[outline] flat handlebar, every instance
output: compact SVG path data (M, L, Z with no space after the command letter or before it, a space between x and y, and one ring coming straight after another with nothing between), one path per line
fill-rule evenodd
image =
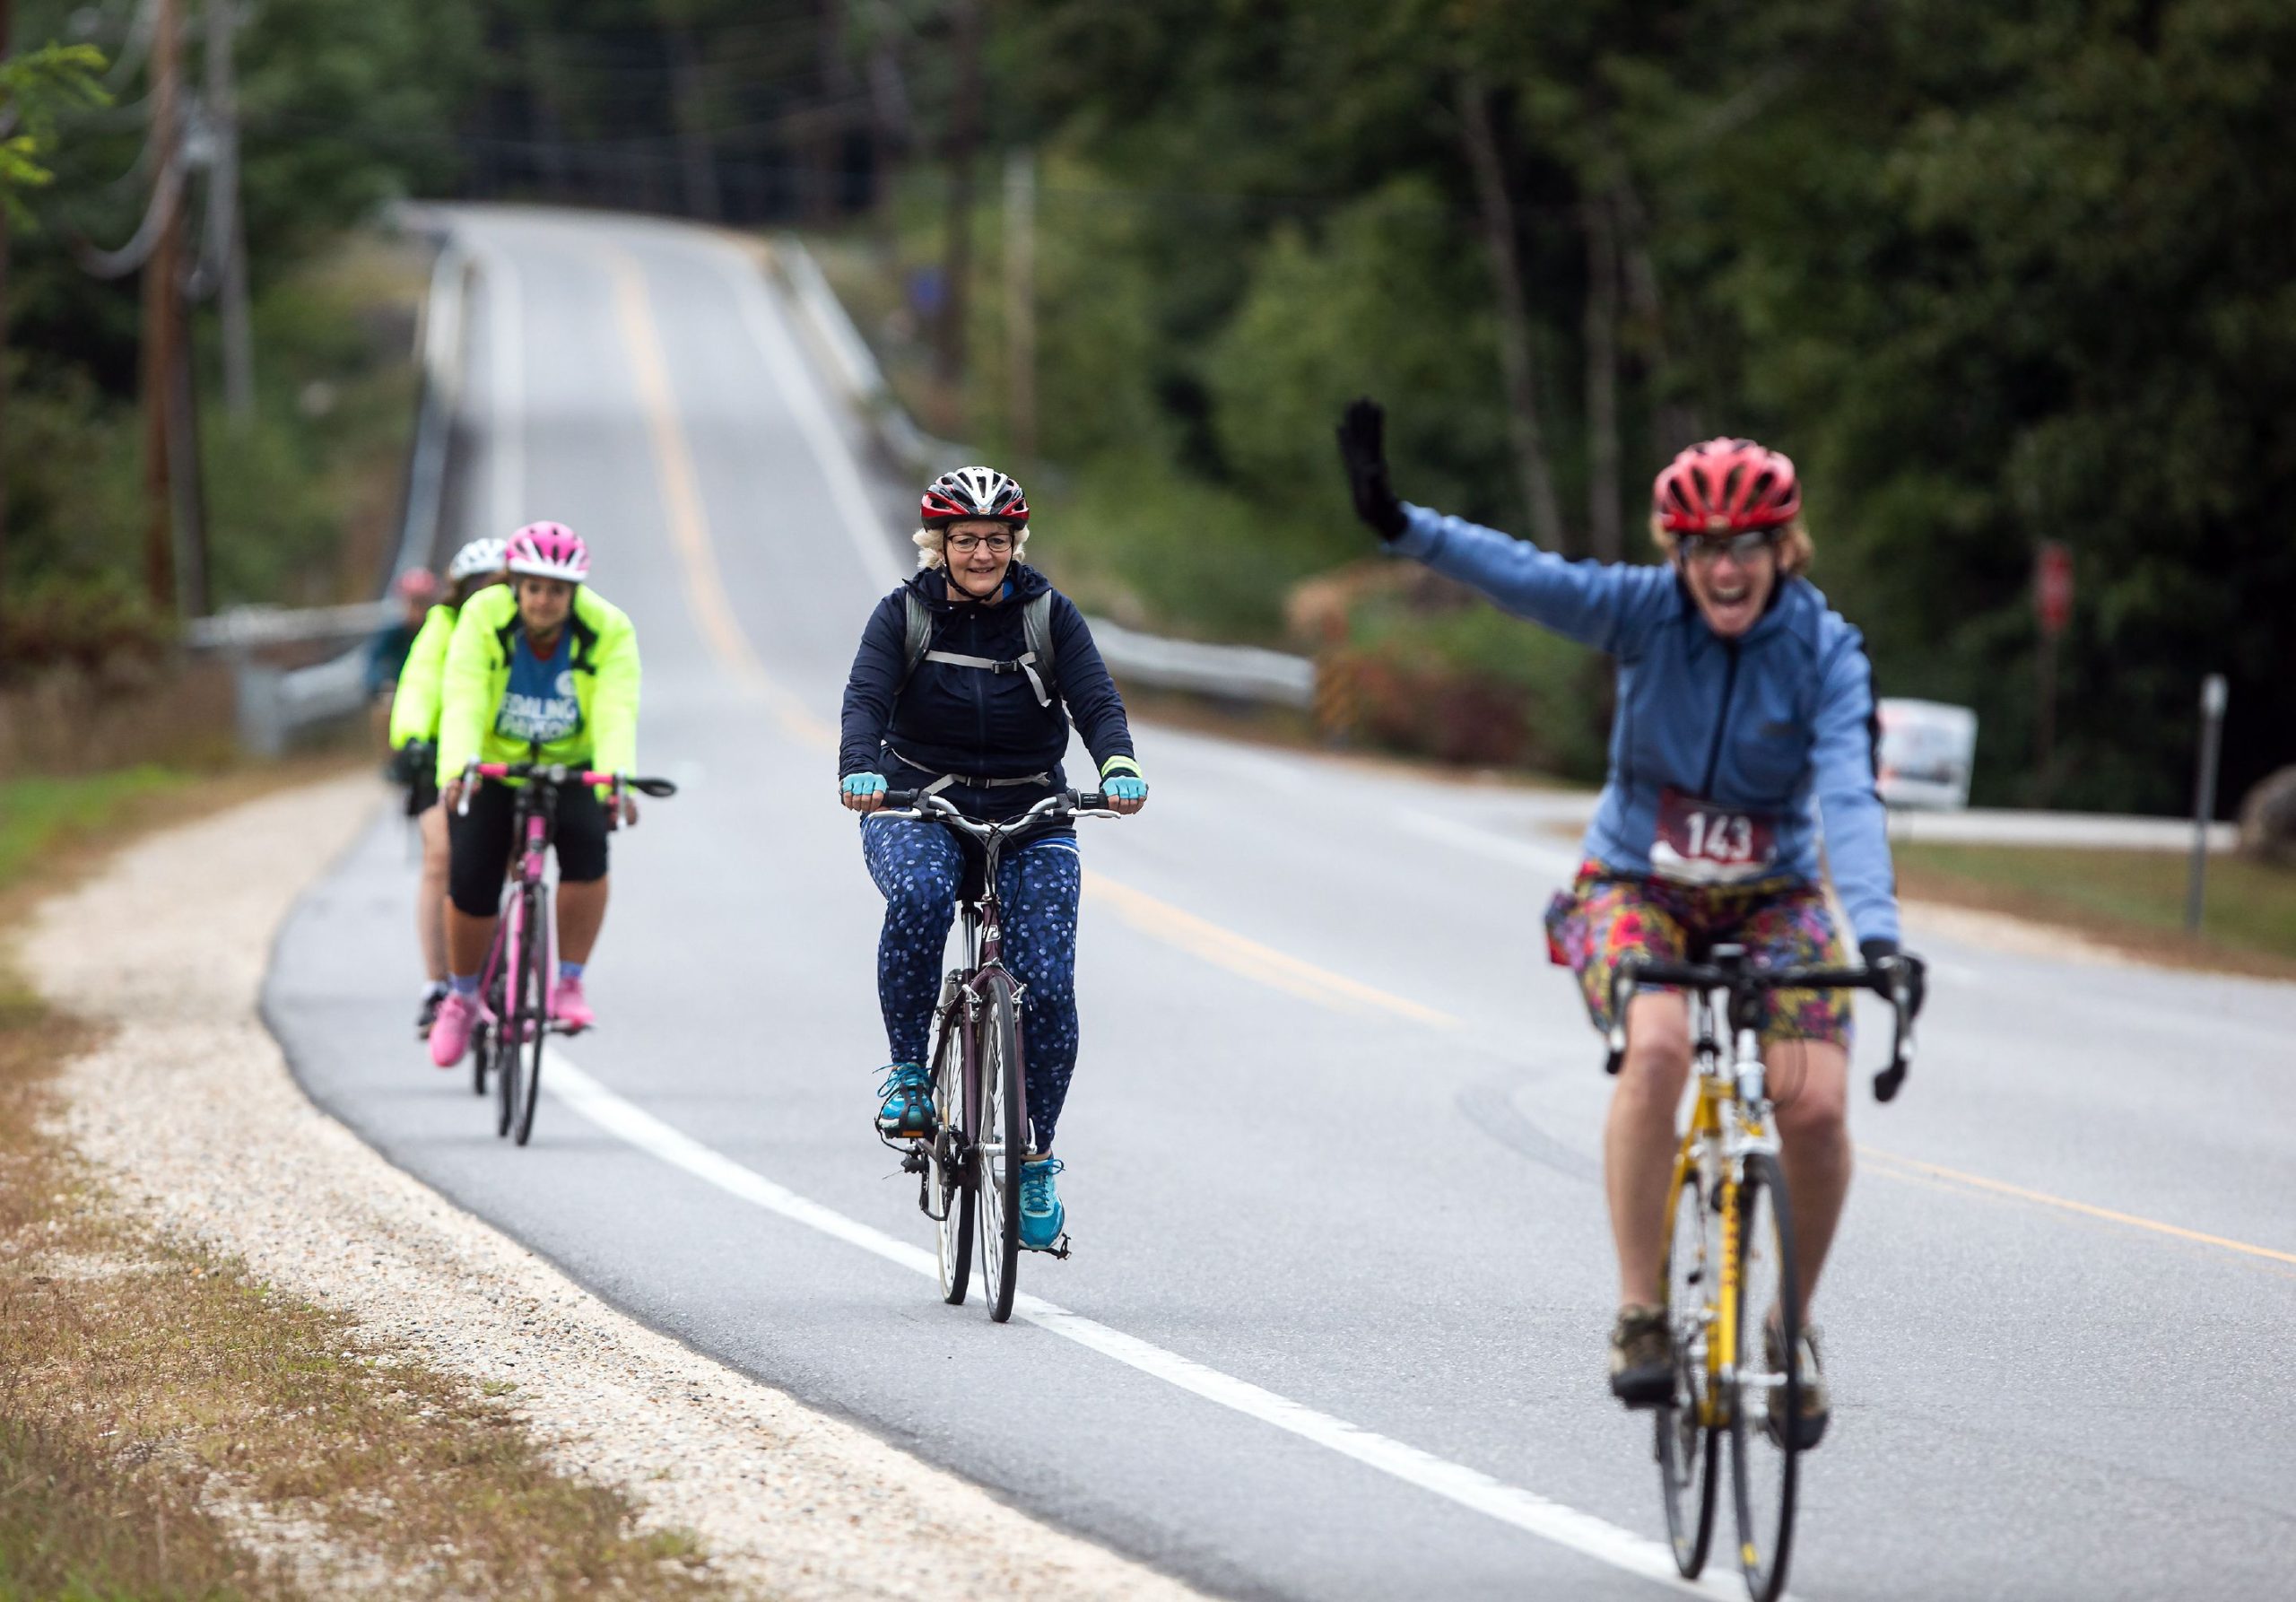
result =
M1883 997L1892 1006L1894 1027L1890 1062L1871 1081L1876 1101L1885 1103L1894 1099L1904 1082L1915 1052L1912 982L1909 970L1899 962L1882 967L1798 966L1757 967L1739 959L1705 963L1653 962L1630 957L1614 972L1612 988L1612 1017L1605 1071L1613 1075L1620 1072L1625 1049L1625 1001L1637 986L1646 983L1677 985L1701 990L1726 990L1735 997L1782 989L1866 989Z
M1045 797L1014 817L996 823L970 816L940 794L914 789L882 792L883 805L861 816L943 822L978 837L1016 831L1023 825L1041 822L1057 822L1080 817L1115 818L1123 815L1108 808L1105 793L1066 791Z
M542 762L484 762L474 760L465 764L462 777L466 787L457 807L457 815L468 815L471 780L481 779L528 780L553 787L609 787L618 798L626 788L654 797L665 798L677 795L676 782L661 777L637 777Z

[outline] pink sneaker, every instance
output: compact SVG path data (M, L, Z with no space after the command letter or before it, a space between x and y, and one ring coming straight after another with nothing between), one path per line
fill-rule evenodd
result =
M580 979L567 978L559 979L552 991L549 1006L549 1015L570 1031L585 1030L595 1023L595 1014L586 1001Z
M467 1051L473 1030L479 1017L478 1002L450 992L442 1001L429 1033L430 1056L435 1066L442 1069L452 1068L461 1061Z

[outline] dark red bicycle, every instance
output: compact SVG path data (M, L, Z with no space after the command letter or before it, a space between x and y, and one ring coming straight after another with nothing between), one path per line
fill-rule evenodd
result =
M932 1070L933 1124L926 1136L909 1144L902 1168L920 1176L919 1209L936 1223L940 1287L948 1304L961 1304L967 1295L977 1237L984 1291L993 1320L1008 1321L1013 1309L1021 1248L1019 1188L1028 1133L1022 983L1004 965L1002 953L1003 904L996 885L1002 851L1078 817L1117 818L1100 793L1055 795L1004 823L970 818L941 796L920 791L890 791L882 808L869 818L904 818L938 823L978 846L980 854L961 897L964 958L944 979L935 1008ZM1050 1255L1067 1256L1065 1234Z

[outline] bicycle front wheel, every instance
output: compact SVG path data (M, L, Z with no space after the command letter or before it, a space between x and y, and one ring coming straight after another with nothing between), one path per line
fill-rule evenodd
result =
M1713 1425L1710 1327L1718 1258L1715 1215L1703 1204L1701 1174L1694 1168L1685 1174L1670 1206L1664 1280L1675 1372L1673 1398L1655 1414L1655 1447L1671 1545L1679 1572L1686 1579L1697 1579L1708 1558L1717 1509L1721 1432Z
M1025 1153L1025 1116L1017 998L1011 982L1000 978L988 984L979 1015L978 1032L981 1116L974 1153L980 1224L981 1270L991 1318L999 1322L1009 1320L1015 1293L1019 1249L1019 1178Z
M1773 1602L1785 1589L1795 1520L1798 1450L1796 1426L1801 1403L1797 1280L1783 1173L1775 1158L1759 1152L1746 1157L1735 1199L1740 1258L1735 1325L1735 1376L1730 1421L1732 1476L1743 1572L1753 1602Z
M531 928L524 899L514 895L505 913L497 965L492 969L489 998L494 1015L490 1070L495 1081L497 1131L499 1137L509 1137L517 1123L521 1082L517 1063L527 1017L524 977Z
M550 907L546 892L538 885L529 885L523 892L526 910L526 990L528 997L526 1029L518 1046L505 1061L506 1071L516 1077L523 1067L524 1083L519 1093L516 1143L522 1147L529 1142L537 1109L544 1051L549 1031L549 1001L552 974Z
M944 1013L934 1057L933 1092L935 1122L926 1179L929 1197L936 1207L939 1284L947 1304L961 1305L966 1298L970 1272L976 1215L976 1190L969 1177L967 1156L976 1121L967 1105L964 1090L965 1026L961 1001Z

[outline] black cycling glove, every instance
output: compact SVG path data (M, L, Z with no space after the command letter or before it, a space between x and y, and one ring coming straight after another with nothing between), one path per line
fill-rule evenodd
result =
M1391 489L1383 449L1384 412L1379 404L1365 396L1348 405L1335 435L1358 517L1389 543L1399 537L1408 525L1402 504Z
M1907 976L1909 995L1909 1016L1918 1016L1926 997L1926 966L1918 956L1901 951L1897 941L1883 936L1861 941L1859 950L1866 967L1879 969L1891 962L1901 966Z

